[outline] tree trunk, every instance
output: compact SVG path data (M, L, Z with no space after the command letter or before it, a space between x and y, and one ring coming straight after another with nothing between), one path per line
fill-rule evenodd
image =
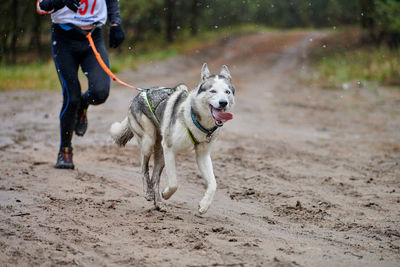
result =
M388 44L391 49L396 50L400 47L400 31L399 27L396 27L396 29L392 29L389 33L388 40ZM400 4L400 0L395 0L398 4L399 6Z
M10 47L10 51L11 53L10 58L10 62L15 65L16 61L17 50L16 48L18 36L18 0L13 0L11 8L12 20L12 32Z
M381 31L376 27L375 18L376 17L375 6L374 0L360 0L361 15L361 19L360 20L361 26L364 31L361 37L361 42L366 43L373 43L377 45L379 45L383 39L384 35L382 31Z
M3 60L8 58L6 56L8 52L7 47L7 43L9 35L8 32L4 32L4 36L1 36L0 53L0 63L3 63Z
M369 30L373 28L375 23L374 20L374 16L375 10L374 1L372 0L360 0L361 14L361 18L360 20L362 28Z
M379 16L385 16L385 14L377 13L375 1L373 0L360 0L361 13L361 17L360 22L361 22L361 26L364 30L361 41L364 42L375 43L377 46L383 43L388 45L392 49L398 49L400 42L400 31L388 30L387 25L383 26L376 22L378 16L378 22L379 20ZM400 0L395 1L400 2Z
M169 43L173 42L174 38L175 28L175 21L174 14L175 0L165 0L166 16L166 39L168 43Z
M198 24L199 10L200 8L199 3L200 5L199 0L192 0L191 12L190 23L191 34L192 36L196 36L198 32Z
M36 51L37 56L40 60L42 59L41 40L41 17L38 15L37 14L34 18L33 25L31 30L31 34L29 46L31 49Z

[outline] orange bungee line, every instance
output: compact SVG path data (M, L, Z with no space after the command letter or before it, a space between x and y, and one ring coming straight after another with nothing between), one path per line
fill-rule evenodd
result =
M90 31L86 36L86 37L89 41L91 47L94 53L97 60L104 71L115 81L121 84L122 85L132 88L139 91L142 91L142 88L139 88L129 84L119 79L108 67L104 62L101 57L94 44L92 37L92 33Z

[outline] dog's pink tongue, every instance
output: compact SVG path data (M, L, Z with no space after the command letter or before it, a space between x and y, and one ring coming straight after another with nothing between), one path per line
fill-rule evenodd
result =
M224 123L229 120L233 119L233 114L228 112L225 112L214 108L212 109L213 117L218 121L222 121L220 122Z

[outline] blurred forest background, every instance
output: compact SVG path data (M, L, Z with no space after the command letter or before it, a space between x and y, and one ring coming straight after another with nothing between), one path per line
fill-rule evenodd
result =
M114 60L114 72L131 65L128 60L140 59L142 55L158 59L181 52L183 43L185 47L209 38L218 38L227 34L240 34L273 28L284 29L302 28L332 31L339 35L333 38L337 42L324 51L324 55L316 52L316 66L329 75L339 75L330 72L329 68L336 69L329 60L342 62L350 57L347 61L354 61L354 53L361 58L375 53L378 58L364 59L363 64L373 64L385 58L382 63L386 70L384 74L377 74L372 70L360 78L371 79L391 85L397 85L399 81L398 71L399 67L398 48L400 41L400 0L292 0L240 0L236 1L228 0L120 0L121 16L127 36L123 46L118 49L115 54L124 56ZM36 14L36 1L18 0L1 0L0 31L1 35L0 46L0 90L18 85L5 85L4 78L10 80L20 70L16 66L35 64L36 68L50 63L50 17ZM24 85L28 87L50 87L54 85ZM351 29L352 34L344 34L342 29ZM354 69L351 65L348 69Z

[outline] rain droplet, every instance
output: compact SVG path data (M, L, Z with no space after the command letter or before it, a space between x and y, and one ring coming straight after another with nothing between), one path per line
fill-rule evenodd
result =
M309 41L312 42L313 40L314 39L310 38Z
M181 28L182 27L178 25L177 28L177 30L180 30Z
M133 47L129 46L128 49L131 50L132 48Z
M218 25L215 25L214 28L217 29L218 27Z
M54 40L52 44L55 45L56 45L57 42L55 41Z
M321 47L326 48L327 46L325 44Z

